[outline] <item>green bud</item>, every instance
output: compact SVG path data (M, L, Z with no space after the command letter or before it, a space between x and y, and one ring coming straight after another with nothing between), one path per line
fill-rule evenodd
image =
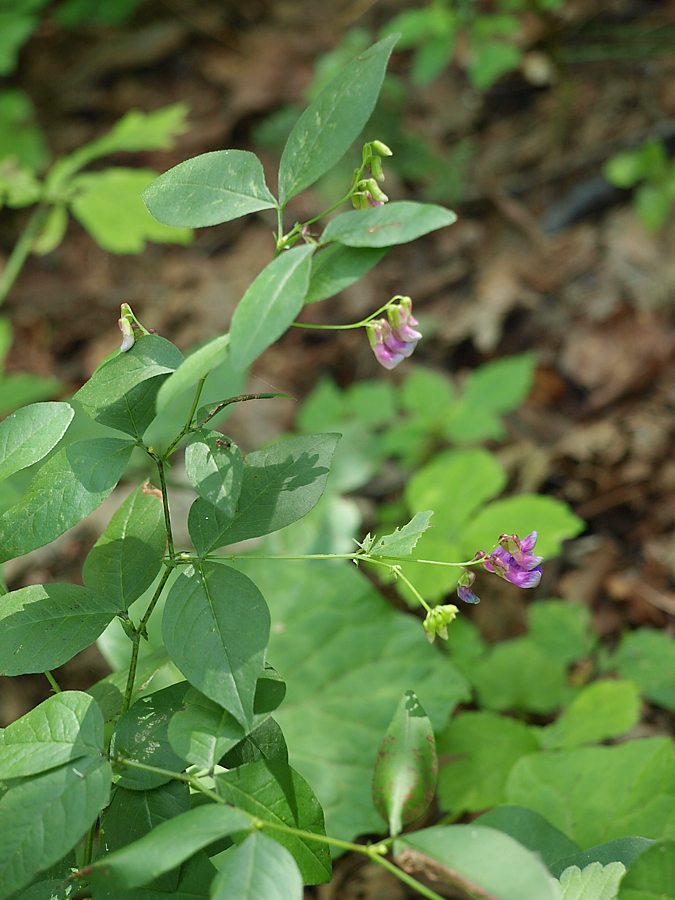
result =
M428 612L423 624L426 635L429 642L432 643L437 635L444 640L448 640L448 634L447 627L456 617L458 613L458 608L452 604L441 606L437 606L433 608Z
M384 176L381 158L378 156L373 156L370 161L370 169L373 177L379 181L384 181Z
M370 145L377 154L382 157L388 157L393 155L391 149L385 144L381 141L375 140Z

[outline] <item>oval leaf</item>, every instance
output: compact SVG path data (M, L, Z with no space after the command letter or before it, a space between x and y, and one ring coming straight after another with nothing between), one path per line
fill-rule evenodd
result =
M60 402L42 402L26 406L7 417L0 425L0 479L6 478L12 474L33 464L43 458L59 441L65 433L74 415L74 411L68 403Z
M168 739L174 752L187 762L212 772L214 767L227 752L237 746L245 737L244 730L231 714L196 690L190 689L185 696L182 709L171 718L168 729Z
M304 304L314 303L336 295L357 281L377 264L387 252L386 248L354 248L335 243L314 254L309 284Z
M185 454L185 467L188 480L200 496L215 506L226 516L230 517L234 516L241 490L243 474L243 461L238 446L218 432L201 429L194 433L186 447Z
M161 386L157 396L157 409L158 413L170 406L181 394L198 384L200 380L206 377L212 370L223 362L228 354L229 334L225 334L217 337L200 347L188 356L166 380Z
M253 720L256 683L263 670L270 625L269 610L259 590L248 577L230 567L214 563L203 563L198 570L190 569L180 574L168 595L164 612L162 630L165 645L169 655L191 684L232 714L244 728L248 728Z
M457 217L452 211L436 205L404 201L397 201L366 210L353 210L337 216L330 221L323 233L320 243L324 244L334 241L350 247L385 247L405 243L431 232L453 224Z
M276 200L267 187L262 166L259 159L252 152L239 150L223 150L205 153L181 163L164 173L142 192L142 198L151 214L162 224L195 228L220 224L256 211L277 207Z
M234 313L230 331L232 360L235 367L242 369L246 368L291 325L303 305L307 291L311 267L311 257L315 249L313 245L304 245L285 251L262 270L247 290Z
M240 845L227 851L220 867L220 872L212 883L210 896L212 900L301 900L304 896L302 876L292 855L277 841L259 832L254 832Z

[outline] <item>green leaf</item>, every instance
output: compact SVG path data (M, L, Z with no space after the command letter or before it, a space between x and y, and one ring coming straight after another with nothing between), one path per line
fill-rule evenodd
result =
M13 162L17 161L28 170L39 171L48 160L48 151L43 133L37 125L34 107L29 97L21 90L4 86L0 94L0 162L11 156ZM3 29L7 26L0 11L0 22ZM0 38L0 59L2 56L2 38ZM3 67L0 62L0 74Z
M561 600L551 600L534 603L528 609L528 633L539 648L544 649L551 657L567 665L580 660L590 654L597 639L594 628L590 611L586 605L580 602Z
M642 225L650 231L656 232L664 227L670 216L673 205L673 200L664 186L660 184L651 184L647 183L637 188L633 200L635 211Z
M639 834L644 837L663 838L675 837L675 762L671 740L664 738L631 740L618 746L577 748L572 750L558 750L522 758L514 766L507 784L507 802L530 808L540 813L579 844L582 849L628 834Z
M218 875L212 884L210 897L214 900L300 900L304 897L303 880L294 858L282 844L260 832L254 832L248 836L242 844L228 851L224 858Z
M401 403L404 409L412 415L430 419L442 418L449 408L455 401L454 391L448 378L438 372L417 366L412 369L406 377L402 385L400 396Z
M582 870L575 866L566 869L560 876L560 884L562 891L562 900L612 900L616 900L619 883L626 870L624 865L619 862L613 862L605 866L596 861L587 866Z
M157 409L158 413L171 406L176 399L184 392L194 387L216 367L221 364L229 353L229 333L217 337L200 347L184 359L161 386L157 398Z
M28 40L39 21L39 11L47 0L25 0L20 6L8 4L0 11L0 75L9 75L16 66L19 52L23 44Z
M199 553L205 553L222 546L276 531L300 519L314 507L322 495L329 472L330 465L339 437L335 433L284 438L265 449L248 454L244 461L244 474L237 512L233 518L226 517L215 507L198 498L189 512L188 526L191 536Z
M192 434L185 450L185 466L187 479L201 497L216 507L230 519L235 515L242 484L243 472L243 463L239 447L219 432L200 429Z
M321 835L325 835L323 812L312 790L305 780L286 763L278 760L263 760L245 765L215 777L218 791L228 803L264 820L293 827ZM331 872L330 852L327 845L298 835L274 831L275 839L293 855L306 884L323 883L330 880Z
M438 769L433 728L414 691L406 691L387 730L376 760L373 777L373 800L378 811L388 825L390 835L399 835L403 826L418 819L428 809L434 794Z
M427 531L433 512L427 510L415 514L412 520L400 528L397 527L393 533L380 537L369 552L370 557L395 557L408 556L412 553L423 533Z
M0 373L0 415L4 415L33 402L43 400L61 393L64 385L57 379L19 372L8 375Z
M675 896L675 840L659 842L643 852L631 865L629 870L622 880L619 891L618 900L673 900Z
M4 595L0 608L0 675L15 675L47 671L58 667L95 641L119 610L119 604L109 598L73 584L50 583L45 585L30 585Z
M558 886L540 859L504 833L488 828L473 825L434 826L404 836L396 841L397 856L405 854L406 870L413 874L417 871L429 871L429 866L447 884L460 887L480 898L506 900L522 900L535 897L539 900L559 900Z
M110 804L104 814L101 825L101 831L106 852L112 852L139 839L162 823L188 811L190 807L190 796L188 786L182 782L171 781L166 784L153 790L144 791L128 790L116 785ZM176 891L180 874L177 869L159 877L156 883L157 887L170 893Z
M198 570L189 569L178 576L167 597L163 619L162 634L169 655L191 684L228 711L246 728L252 724L256 683L263 669L270 626L269 611L262 595L253 582L241 573L230 567L215 563L202 563Z
M633 682L625 681L598 681L584 688L563 712L556 722L541 731L542 745L547 749L557 748L566 749L586 743L595 743L624 734L634 727L640 719L640 699L637 686Z
M288 565L251 559L244 567L272 603L275 628L271 636L269 656L286 676L288 690L284 702L275 714L291 750L291 762L313 787L325 811L328 834L344 838L381 831L381 820L371 802L372 773L379 746L391 715L403 692L413 686L435 727L443 725L453 705L469 697L467 684L449 660L436 652L425 639L419 622L393 609L352 565L339 563L296 562Z
M151 214L160 222L170 226L204 227L223 223L260 210L276 208L276 201L266 185L262 165L254 153L240 150L223 150L205 153L181 163L159 176L143 193L143 200Z
M221 764L229 769L234 769L251 762L267 759L288 762L288 751L284 737L280 727L276 721L270 717L251 732L238 744L222 758Z
M137 841L102 857L94 863L92 874L95 884L105 888L132 888L144 885L188 859L198 851L220 838L252 829L250 819L236 809L220 804L210 804L197 807L160 824Z
M131 388L123 397L102 409L95 415L95 419L101 424L130 435L139 440L143 439L145 432L156 416L156 401L159 390L163 383L169 376L165 374L156 376L140 383Z
M523 403L530 391L537 357L531 352L496 360L482 365L471 373L464 388L463 399L467 405L483 407L498 413L506 413L516 409Z
M339 215L330 221L321 237L321 243L326 244L334 241L350 247L386 247L409 242L431 232L453 224L457 218L454 212L437 205L405 201L397 201L365 210L353 210Z
M230 330L232 359L235 367L245 369L269 346L282 335L295 319L304 302L309 282L312 255L315 249L313 245L302 245L286 251L269 263L258 275L246 291L234 312Z
M304 304L314 303L336 295L360 279L378 263L387 252L387 248L354 248L335 243L324 248L313 256L310 280Z
M127 466L133 447L128 441L109 438L101 438L76 442L61 449L38 470L20 501L0 516L0 563L16 557L49 543L94 511L113 490Z
M599 862L604 865L617 861L628 867L647 849L657 842L647 838L634 836L619 838L593 847L586 851L577 850L571 854L565 855L548 866L554 875L558 876L568 867L574 865L583 868L593 862Z
M155 172L144 169L109 168L99 172L78 175L71 185L75 193L70 205L73 215L103 249L116 254L133 254L143 252L147 241L186 244L192 240L192 234L188 229L170 227L159 222L149 214L141 199L141 193L154 180Z
M506 798L506 782L511 770L518 759L540 749L534 730L519 721L486 711L470 711L453 718L438 736L438 754L442 762L439 775L438 792L441 808L457 815L467 811L476 812L504 802Z
M119 609L126 609L150 587L160 570L166 544L166 535L162 502L157 490L146 482L131 493L113 516L109 524L85 559L82 574L84 585L117 601Z
M0 799L0 832L4 836L0 846L0 898L7 898L28 883L39 872L60 860L80 839L96 819L101 809L107 804L111 781L110 763L100 757L86 757L33 778L26 779L12 785Z
M46 456L64 435L74 415L74 411L68 403L60 402L45 402L32 404L14 412L0 424L0 478L6 478L10 475L33 464Z
M168 732L168 740L175 753L187 762L212 772L215 766L227 752L239 744L245 737L244 729L231 714L199 692L191 688L184 696L182 709L173 715L169 723Z
M103 748L103 717L93 698L87 694L76 691L65 691L51 697L5 728L0 745L0 779L10 779L36 774L84 756L98 756Z
M472 553L478 548L491 549L501 533L515 533L523 536L535 529L539 532L536 552L546 558L559 554L564 540L575 537L584 530L585 524L566 504L549 496L530 494L522 494L518 496L494 501L479 511L463 532L462 541L467 552Z
M317 181L319 177L333 167L356 139L370 118L380 91L389 57L396 41L397 35L390 35L361 53L328 84L301 115L291 131L282 154L279 171L279 199L283 207L290 199Z
M181 707L183 698L189 686L186 682L179 682L138 699L120 718L112 738L111 747L112 756L128 759L174 772L182 772L186 767L184 760L173 751L168 739L168 726L171 718ZM131 790L150 790L168 782L171 776L132 768L120 763L116 771L118 785Z
M157 335L150 334L140 337L130 350L124 353L120 353L103 363L86 383L74 396L88 414L97 420L101 412L123 398L137 385L157 376L170 374L177 369L183 361L183 355L172 343Z
M653 703L671 710L675 710L675 647L671 635L652 629L642 628L635 631L624 634L616 651L610 659L610 667L616 670L621 677L635 682L644 696Z
M525 808L512 806L499 806L473 820L476 825L486 826L503 832L511 836L526 848L538 854L553 874L557 874L559 860L581 853L577 845L558 829L551 825L544 817L533 811Z

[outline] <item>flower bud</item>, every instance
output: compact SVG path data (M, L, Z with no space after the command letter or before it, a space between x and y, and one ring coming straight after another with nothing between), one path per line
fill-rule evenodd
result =
M448 635L447 627L456 617L459 611L455 605L449 604L447 605L434 607L428 612L423 624L427 639L431 644L437 636L447 641Z
M124 316L118 320L118 324L123 336L120 348L120 352L125 352L131 349L135 342L135 337L132 323L130 319Z

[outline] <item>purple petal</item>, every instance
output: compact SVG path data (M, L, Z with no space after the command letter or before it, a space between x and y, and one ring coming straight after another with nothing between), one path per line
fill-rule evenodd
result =
M523 589L536 587L540 582L542 574L542 569L538 567L529 571L515 567L508 571L505 575L506 580L515 585Z
M532 550L536 544L538 537L538 532L535 530L528 535L520 541L520 546L521 550L526 552Z
M474 593L470 586L460 585L457 588L457 592L459 599L468 604L476 604L480 602L480 598Z

